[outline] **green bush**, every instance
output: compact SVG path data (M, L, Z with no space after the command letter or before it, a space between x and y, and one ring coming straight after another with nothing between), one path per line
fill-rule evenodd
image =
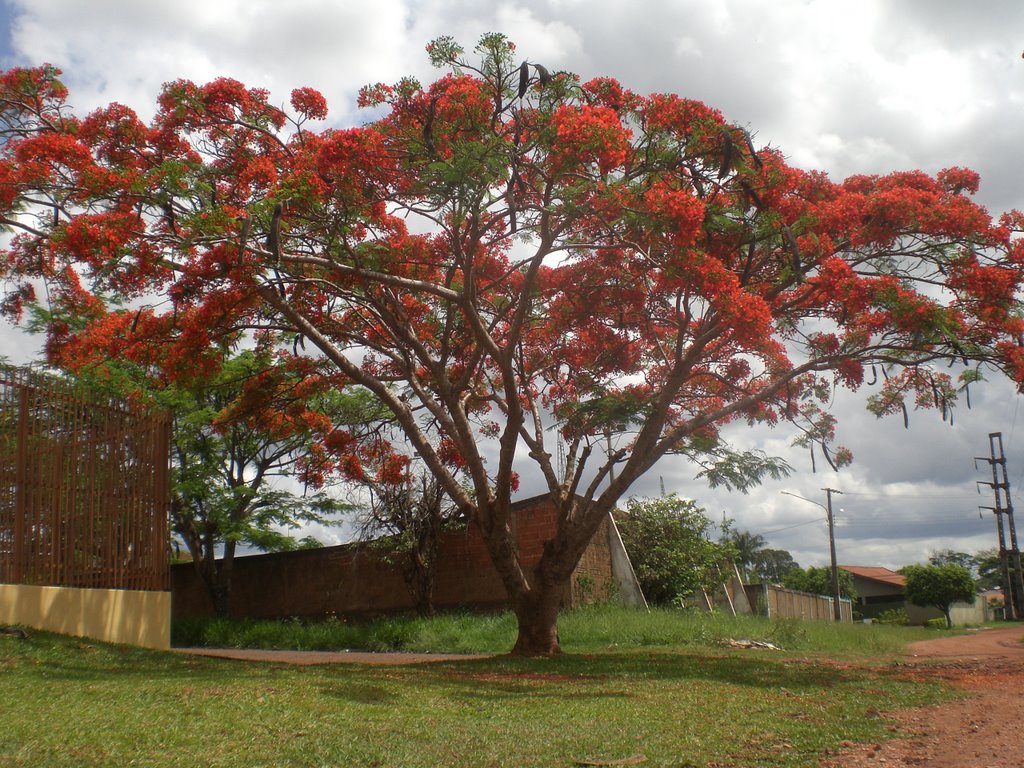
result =
M928 619L925 623L925 627L931 629L943 629L947 628L947 624L945 618L934 618Z
M795 648L800 647L806 642L808 634L806 623L796 618L776 617L771 619L770 629L768 635L770 642L782 648Z
M895 608L883 611L874 619L874 623L889 625L907 625L909 621L905 608Z

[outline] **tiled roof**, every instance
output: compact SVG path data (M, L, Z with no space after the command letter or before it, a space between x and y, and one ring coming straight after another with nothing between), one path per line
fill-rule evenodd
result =
M904 576L900 574L883 567L872 567L850 566L842 565L838 567L848 572L854 576L902 588L905 584L905 580Z

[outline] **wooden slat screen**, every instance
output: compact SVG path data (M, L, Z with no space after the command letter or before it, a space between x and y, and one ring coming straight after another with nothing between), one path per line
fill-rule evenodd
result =
M97 402L60 379L27 370L0 367L0 582L24 584L163 591L169 588L169 545L168 541L170 420L167 415L123 402Z

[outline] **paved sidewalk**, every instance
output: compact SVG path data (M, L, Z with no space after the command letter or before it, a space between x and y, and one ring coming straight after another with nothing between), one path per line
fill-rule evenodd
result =
M392 652L382 653L351 651L296 651L219 648L172 648L174 652L192 655L248 661L305 665L346 664L387 665L407 665L448 661L460 661L488 658L492 655L476 654L433 654Z

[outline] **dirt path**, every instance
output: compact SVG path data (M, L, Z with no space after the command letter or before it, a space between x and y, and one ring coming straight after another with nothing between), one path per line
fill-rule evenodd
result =
M908 650L909 673L924 679L940 679L970 692L970 696L949 704L885 714L898 721L912 737L871 745L849 745L848 751L822 761L823 768L862 768L866 766L948 768L1024 768L1024 646L1020 641L1024 635L1024 627L1015 626L1007 629L981 630L971 634L912 644Z
M238 660L306 665L336 664L342 663L380 665L405 665L446 661L455 661L488 657L483 655L459 654L434 654L391 652L323 651L289 651L246 649L196 648L173 648L175 652L187 654Z

